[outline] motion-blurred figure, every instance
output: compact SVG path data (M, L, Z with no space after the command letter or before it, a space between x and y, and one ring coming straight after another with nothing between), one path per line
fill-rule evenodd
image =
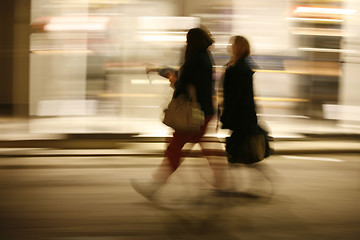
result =
M195 86L197 99L205 116L205 123L201 127L200 132L185 132L175 131L165 152L165 158L162 163L154 173L153 178L150 182L144 183L134 180L131 182L135 190L150 200L160 187L163 186L171 175L181 165L182 149L186 143L199 143L202 149L214 171L215 185L217 189L221 189L226 188L226 184L225 177L227 168L227 164L224 158L219 161L219 157L211 156L212 153L211 148L201 141L207 129L209 123L215 113L212 99L214 91L213 80L213 64L211 54L208 48L212 45L214 41L208 32L200 28L193 28L188 31L187 36L187 43L184 62L179 71L178 78L174 85L175 90L173 96L175 98L181 94L186 94L188 85L191 84ZM169 70L166 74L171 77L173 72Z
M228 129L232 131L232 135L226 139L226 149L229 163L242 163L256 169L262 173L267 180L271 180L269 175L272 171L268 167L259 165L254 163L262 160L270 155L271 150L267 140L267 132L260 127L258 123L254 98L253 81L253 76L254 72L251 67L250 51L250 45L247 39L242 36L235 36L230 39L230 59L225 71L223 83L223 101L222 105L223 109L220 119L223 129Z
M255 107L253 87L253 76L254 72L250 67L247 60L250 54L250 45L246 38L239 36L235 36L230 39L231 45L231 57L226 69L224 78L223 87L224 98L223 105L223 111L220 120L222 123L222 128L232 130L234 134L240 132L242 132L244 136L249 134L250 131L256 126L258 122Z

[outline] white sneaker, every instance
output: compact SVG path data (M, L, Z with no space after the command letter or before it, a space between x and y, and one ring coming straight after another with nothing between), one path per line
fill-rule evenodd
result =
M158 182L153 181L147 182L143 182L135 179L131 179L130 183L134 190L146 198L150 200L152 200L154 195L160 188L163 184Z

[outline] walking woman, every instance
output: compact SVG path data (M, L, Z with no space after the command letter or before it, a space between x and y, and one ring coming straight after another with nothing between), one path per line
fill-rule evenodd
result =
M224 75L223 84L223 93L224 97L223 104L223 111L220 120L222 123L222 128L232 130L232 135L227 141L227 151L229 153L229 160L231 163L231 156L235 155L235 151L239 151L239 146L251 136L257 129L257 125L258 121L255 107L253 87L253 76L254 72L250 67L248 62L250 53L250 46L248 40L242 36L235 36L230 39L231 46L230 51L231 58ZM234 144L229 144L230 139Z
M223 82L223 110L220 119L222 123L222 128L232 130L231 136L226 139L226 150L229 163L241 163L261 173L266 180L270 182L269 195L273 194L273 188L272 179L276 178L277 174L273 169L265 164L254 164L265 158L270 156L270 147L267 140L267 132L258 125L258 121L256 113L256 108L254 99L253 82L253 76L254 72L250 66L250 45L247 39L242 36L235 36L230 39L230 59L225 72ZM250 189L256 190L256 186L255 182L250 182ZM253 138L255 135L264 137L257 138L257 143Z
M188 31L187 36L187 43L184 62L180 69L178 79L174 85L175 88L173 97L175 98L181 94L186 93L188 85L192 84L196 90L197 99L205 116L205 121L199 132L187 132L175 131L165 152L165 158L153 175L153 179L149 182L143 183L136 181L132 181L132 185L137 192L149 199L153 196L162 185L166 183L171 174L177 170L181 163L182 153L182 149L186 143L199 143L202 148L204 155L210 155L211 151L200 141L206 132L208 125L214 114L214 107L212 99L215 92L213 82L213 63L210 51L208 49L214 42L210 34L201 28L193 28ZM208 156L208 161L213 168L217 186L222 185L222 172L226 167L226 159L219 163L214 163L212 157Z

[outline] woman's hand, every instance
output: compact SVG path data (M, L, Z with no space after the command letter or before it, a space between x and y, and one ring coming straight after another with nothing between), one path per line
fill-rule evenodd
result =
M159 72L159 68L151 66L146 66L146 74L148 74L152 72L154 72L158 73Z
M169 79L170 85L173 87L175 83L177 80L177 72L170 68L164 67L163 68L159 67L149 66L150 65L146 66L146 74L148 74L152 72L158 73L160 75L168 79Z
M167 77L169 80L171 86L175 86L174 85L177 80L177 75L173 72L169 72L165 75L167 75Z

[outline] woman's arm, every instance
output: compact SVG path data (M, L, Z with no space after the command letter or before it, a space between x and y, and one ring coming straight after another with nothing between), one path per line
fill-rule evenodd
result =
M146 73L148 74L152 72L156 72L157 73L161 76L169 79L170 83L171 86L173 87L178 78L178 70L175 69L170 67L146 67Z

